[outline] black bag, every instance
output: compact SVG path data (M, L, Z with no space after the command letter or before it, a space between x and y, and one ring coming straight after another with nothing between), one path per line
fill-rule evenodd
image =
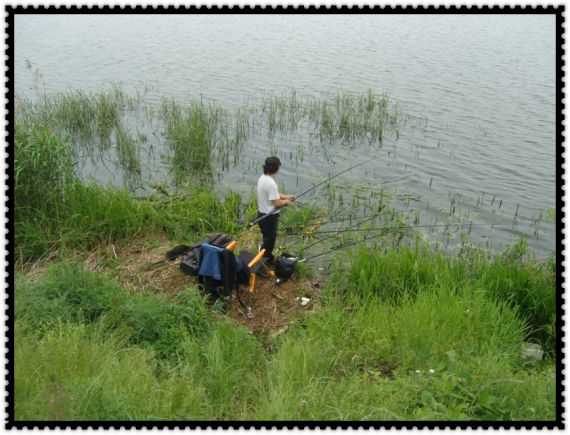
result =
M211 245L219 247L224 248L230 243L234 240L233 238L224 234L213 234L215 235L210 235L205 242Z
M183 272L189 275L193 276L197 276L199 271L200 263L200 255L201 251L199 247L197 247L192 249L183 255L180 263L180 267Z
M297 261L297 258L286 253L284 253L275 259L275 274L277 278L277 283L284 282L288 280L291 277L295 270L295 266Z
M233 238L224 234L214 234L208 236L205 240L197 244L191 246L187 246L184 248L187 248L182 255L180 266L181 270L185 273L192 276L197 276L200 266L201 244L206 243L219 247L226 247L233 239ZM175 250L173 249L167 253L167 256ZM184 247L183 245L174 249L179 249ZM176 252L177 256L182 253Z

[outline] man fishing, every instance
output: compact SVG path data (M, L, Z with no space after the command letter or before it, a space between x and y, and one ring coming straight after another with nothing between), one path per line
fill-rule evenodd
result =
M273 250L275 245L277 234L278 222L280 214L278 209L295 201L296 197L293 195L279 194L275 176L279 170L281 163L276 155L266 158L263 168L263 174L258 178L257 189L258 213L256 220L261 230L263 240L262 249L265 249L263 261L266 265L271 264L274 260Z

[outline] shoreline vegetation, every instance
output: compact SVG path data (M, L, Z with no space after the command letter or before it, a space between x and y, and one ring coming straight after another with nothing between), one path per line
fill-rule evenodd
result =
M185 107L165 102L152 116L164 124L173 184L147 195L134 195L130 187L105 187L83 180L77 170L83 152L115 150L119 166L135 177L143 170L141 143L150 148L151 136L127 129L120 114L137 102L115 88L104 94L76 93L41 102L43 109L20 102L16 112L14 137L15 321L15 420L556 420L556 265L554 257L538 261L522 239L497 255L472 244L464 232L460 253L445 253L409 228L420 216L405 214L391 206L394 195L384 191L361 193L362 199L347 196L332 184L325 189L336 211L354 220L358 213L375 213L372 220L360 223L362 228L390 227L371 243L357 243L349 250L335 252L310 309L291 319L285 333L253 333L226 313L218 303L212 305L194 284L148 289L133 275L127 287L115 276L129 245L165 240L174 244L198 242L206 233L221 232L234 235L244 246L256 247L257 234L243 225L255 215L254 195L247 199L234 192L220 196L211 183L216 154L224 166L241 157L249 129L259 128L244 111L236 118L211 105ZM380 143L388 132L394 134L405 117L382 96L340 97L311 106L292 93L285 98L265 99L263 108L271 133L312 122L324 141L332 137L349 141L360 136ZM317 205L283 211L282 232L304 229L301 236L279 242L301 253L319 238L317 232L331 216L331 211ZM312 264L301 264L291 285L315 274ZM365 235L347 232L335 240L342 243L362 241ZM545 353L543 359L525 356L533 345ZM102 246L112 246L112 255L95 255Z
M289 154L298 161L302 160L306 152L320 151L328 159L326 147L336 141L350 147L358 143L381 144L388 135L399 136L399 130L407 125L427 125L427 119L404 114L397 103L392 103L386 95L377 95L371 92L356 94L340 91L333 95L307 96L300 97L294 89L282 95L265 95L258 104L247 104L232 110L222 107L217 102L202 98L183 102L174 97L163 97L159 105L148 104L140 90L134 97L127 94L120 84L113 83L109 91L89 92L78 90L50 95L39 94L32 99L16 95L16 122L25 125L46 125L61 138L66 138L77 157L93 161L104 157L123 171L125 179L140 177L141 166L149 161L142 153L154 156L155 151L152 145L147 146L151 136L154 141L164 141L169 154L162 157L176 186L187 181L196 182L191 176L198 174L202 182L211 177L213 168L222 171L244 159L244 145L253 135L261 135L269 140L274 155L280 152L275 145L275 136L288 133L310 132L310 145L300 144ZM134 120L144 121L134 126Z

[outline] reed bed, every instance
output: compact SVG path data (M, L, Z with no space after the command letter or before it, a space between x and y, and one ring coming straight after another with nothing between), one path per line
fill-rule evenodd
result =
M310 97L299 97L294 89L284 95L272 95L264 97L262 101L262 112L266 117L267 130L269 137L273 137L276 132L291 132L301 128L313 131L319 138L321 143L332 143L336 141L353 144L357 144L361 140L381 144L388 133L398 135L398 129L403 127L409 119L417 122L417 118L404 114L397 103L392 103L386 94L378 95L369 90L366 94L353 94L346 92L338 92L332 96Z
M211 160L214 143L212 123L215 115L205 107L200 105L185 109L175 104L163 102L163 114L165 122L167 140L173 153L171 160L171 164L175 182L179 183L194 175L197 180L203 174L207 179L212 177L212 167Z
M259 104L249 104L229 110L212 100L183 100L175 98L164 98L158 106L147 103L140 91L133 97L127 94L120 84L113 84L110 90L98 92L73 91L52 95L41 94L34 100L16 97L16 121L22 126L41 125L70 144L79 162L89 159L94 166L108 171L107 164L110 160L122 175L121 179L129 188L133 185L130 180L140 178L145 165L159 165L146 172L157 171L163 174L166 181L178 186L193 182L213 183L213 175L244 163L246 146L252 141L269 140L269 153L277 155L284 153L275 143L275 133L281 133L284 139L295 137L295 145L287 152L297 165L305 159L307 153L321 152L328 157L331 144L350 142L351 146L360 146L362 141L381 143L385 135L401 128L412 118L405 114L384 95L379 96L371 92L361 95L342 93L332 96L307 97L298 95L295 89L286 94L264 96ZM314 136L319 136L321 144L317 150L313 143ZM158 164L156 157L157 150L161 153Z
M136 99L127 95L119 84L113 84L110 90L102 92L69 91L64 93L49 96L45 95L40 95L35 103L20 97L16 97L16 120L22 123L47 125L56 133L69 136L71 142L92 151L97 147L104 148L109 146L112 132L121 124L121 113L128 109L133 109L138 103Z
M175 181L183 180L193 176L195 182L203 177L207 180L212 178L213 172L227 169L232 165L237 165L243 157L244 150L252 127L251 110L247 108L239 108L232 112L226 110L213 103L206 104L201 101L192 102L188 105L171 100L162 100L161 112L166 131L167 142L173 153L170 160Z

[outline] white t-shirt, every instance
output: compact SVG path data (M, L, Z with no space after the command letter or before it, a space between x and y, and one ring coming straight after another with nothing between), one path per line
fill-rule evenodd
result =
M259 177L257 186L257 190L258 210L262 213L268 213L277 207L271 202L280 198L278 190L278 186L273 177L264 174Z

